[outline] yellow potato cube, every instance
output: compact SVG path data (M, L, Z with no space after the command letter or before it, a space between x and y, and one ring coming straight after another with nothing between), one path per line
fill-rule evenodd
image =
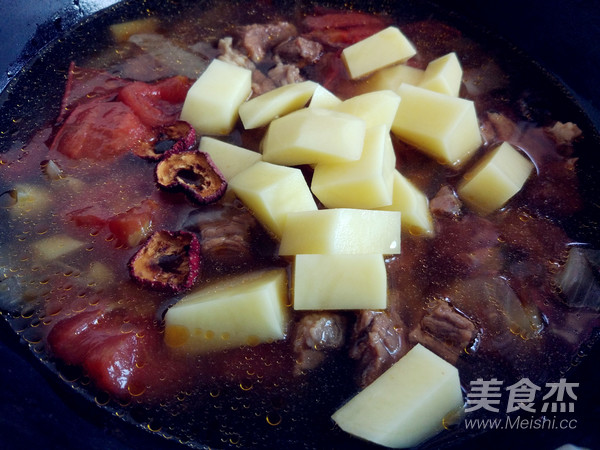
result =
M125 42L133 35L143 33L149 33L156 32L160 25L159 19L152 17L148 18L134 20L122 23L114 24L110 26L110 31L115 41L120 43Z
M372 383L334 413L331 417L341 429L353 435L386 447L397 448L413 448L444 429L443 423L445 416L462 407L463 401L458 370L453 366L420 344L416 346Z
M362 150L366 125L364 120L349 114L318 108L305 108L291 113L272 121L262 144L263 160L276 164L291 165L330 163L359 160Z
M356 255L334 254L321 255L316 253L309 255L296 255L293 268L293 304L295 310L341 310L364 309L385 309L387 305L387 277L384 259L381 254Z
M223 174L226 180L230 180L237 174L251 166L255 163L262 159L261 154L217 139L212 137L204 136L200 140L199 149L204 152L208 153L215 164Z
M73 252L81 248L84 244L84 242L71 237L65 234L60 234L39 240L32 245L35 250L37 255L48 261L52 261L65 255Z
M326 209L314 211L293 212L288 214L282 231L279 255L315 254L399 254L401 238L401 212L357 209L341 209Z
M197 354L275 341L285 338L289 313L287 275L285 269L273 269L264 271L252 272L227 279L205 286L187 295L168 310L165 316L165 342L170 347Z
M314 92L312 97L308 106L310 108L318 108L333 109L343 101L340 99L330 91L322 86L318 85Z
M210 64L188 91L181 113L181 119L190 123L199 134L218 135L226 135L232 131L238 118L238 110L241 104L247 99L251 92L251 71L247 69L215 59Z
M339 105L335 107L335 110L344 113L351 114L364 120L367 128L375 127L384 123L388 132L391 128L393 122L399 105L401 101L400 97L392 91L388 90L383 90L363 94L352 97L344 101Z
M420 87L451 96L458 97L462 80L463 70L456 54L453 52L438 58L430 62L425 71L422 80L419 84Z
M402 83L398 91L402 100L399 106L392 128L392 133L402 140L418 148L443 164L457 166L464 162L481 146L482 142L476 111L473 102L465 99L450 96Z
M403 64L399 64L379 70L367 78L359 82L359 91L364 93L382 90L389 90L396 92L402 83L405 83L417 86L421 81L424 75L424 70Z
M367 129L361 158L357 161L339 163L335 164L319 164L315 166L311 185L311 189L314 195L328 208L350 208L369 209L389 205L392 201L393 176L396 158L386 125L381 125L376 127Z
M397 27L391 26L350 46L345 48L342 52L342 58L349 74L352 79L358 79L379 69L398 63L404 62L416 54L416 50L413 45Z
M249 100L241 105L239 109L239 116L245 128L250 129L258 128L268 124L274 119L301 108L305 106L313 94L318 84L312 81L305 81L281 86Z
M263 161L259 161L247 169L239 173L229 181L229 186L240 200L247 206L261 223L277 237L280 237L288 213L300 211L316 211L317 207L311 192L300 169L272 164Z
M421 191L397 170L394 170L393 178L392 201L390 205L379 208L378 209L390 211L400 211L402 224L403 229L408 231L412 234L423 234L428 235L433 233L433 222L429 208L429 202L425 194Z
M481 214L488 214L503 206L511 198L520 191L532 172L534 167L531 161L508 143L504 142L481 160L464 176L465 180L459 185L457 192L460 198L471 208Z

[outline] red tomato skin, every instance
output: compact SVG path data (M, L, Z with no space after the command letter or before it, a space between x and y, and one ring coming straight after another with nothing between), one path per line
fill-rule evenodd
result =
M150 127L156 127L168 125L174 122L178 119L184 101L187 93L192 83L190 79L182 76L177 76L163 80L154 84L150 84L142 82L134 82L124 87L119 94L119 100L129 106L144 124Z
M50 147L50 151L57 151L73 159L85 158L95 160L106 160L120 156L128 152L141 142L151 138L151 132L137 117L128 106L120 102L93 102L76 107L59 130Z

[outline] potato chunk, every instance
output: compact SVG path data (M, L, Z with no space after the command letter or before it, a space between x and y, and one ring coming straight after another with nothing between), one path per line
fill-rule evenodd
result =
M392 211L401 211L402 228L414 234L433 234L433 223L429 207L429 202L426 196L420 190L398 171L394 170L393 176L392 201L391 205L385 206L377 209Z
M416 147L442 163L457 166L466 161L482 144L482 140L474 103L465 99L450 96L402 83L398 91L402 100L399 106L392 128L392 133L402 140Z
M259 221L277 237L280 237L287 214L291 212L304 211L316 211L317 207L311 192L300 169L272 164L260 160L252 166L238 174L229 181L229 186L239 198L253 213Z
M32 246L40 257L46 260L51 261L73 252L81 248L85 243L65 234L60 234L39 240L32 245Z
M285 269L273 269L264 271L252 272L227 279L202 287L198 290L187 295L168 310L165 316L165 341L168 346L189 352L199 354L207 352L275 341L285 337L288 319L288 305L287 275Z
M284 255L311 254L400 254L401 221L400 212L357 209L326 209L322 210L289 213L286 220L282 231L279 254Z
M251 166L262 158L261 154L217 139L212 137L204 136L200 139L199 147L200 151L208 153L215 164L219 169L227 181L231 180L237 174Z
M392 448L407 448L415 446L443 430L443 420L446 415L460 408L463 403L458 370L453 366L420 344L418 344L382 375L334 413L331 418L346 432L375 443Z
M245 128L248 129L258 128L268 124L274 119L301 108L306 105L316 89L318 84L312 81L305 81L281 86L273 90L269 91L242 104L239 109L240 118Z
M460 198L470 207L481 214L488 214L501 207L520 190L532 172L534 167L531 161L508 143L504 142L485 157L464 176L465 180L459 185L457 192Z
M367 128L375 127L384 123L388 132L391 128L393 122L399 105L401 101L400 97L395 93L389 90L384 90L357 95L344 101L339 105L335 107L335 110L344 113L351 114L364 120Z
M352 79L360 78L377 70L397 63L404 62L416 54L416 50L412 44L400 30L396 27L391 26L346 48L342 52L342 59L346 66L348 73Z
M337 96L323 86L318 85L314 92L312 97L308 106L310 108L318 108L333 109L343 101L337 97Z
M225 135L231 132L238 118L238 110L240 106L248 97L251 91L251 71L247 69L215 59L210 64L188 91L181 113L181 119L190 123L199 134L218 135Z
M349 114L318 108L304 108L272 121L262 144L263 160L277 164L290 165L329 163L358 160L361 154L366 126L364 120Z
M359 82L359 91L364 93L382 90L389 90L396 92L402 83L418 86L422 80L424 75L424 70L403 64L399 64L376 71L369 77Z
M367 129L361 158L357 161L334 164L319 164L315 167L311 184L311 190L320 201L328 208L356 208L369 209L391 204L392 198L393 175L396 157L386 125L381 125L377 127Z
M335 254L321 255L296 255L293 272L293 302L295 310L333 310L370 309L385 309L387 305L387 279L385 263L382 254L356 255Z
M463 70L456 54L452 52L430 62L425 70L423 78L418 87L420 87L451 96L458 97L462 80Z

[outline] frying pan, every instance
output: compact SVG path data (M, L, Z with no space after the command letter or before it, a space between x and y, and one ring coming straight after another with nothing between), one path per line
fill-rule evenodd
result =
M7 449L44 447L48 448L131 449L136 448L181 449L181 444L160 438L136 427L95 406L75 392L39 363L2 321L0 331L0 447ZM489 31L490 40L500 36L499 45L521 49L525 58L537 61L550 77L563 85L565 94L585 113L593 127L600 129L600 47L600 9L594 1L568 0L482 2L473 0L457 1L441 1L435 2L448 9L449 15L461 18L472 27ZM112 0L56 0L52 1L12 0L2 5L3 21L0 25L0 89L46 45L59 37L80 21L92 16L95 12L116 2ZM588 357L570 373L569 380L580 383L575 415L579 425L574 430L490 432L450 446L458 448L513 447L555 448L568 442L590 448L600 448L600 434L597 429L600 418L600 390L597 383L600 357L600 346L596 345L587 351ZM401 9L403 1L385 3Z

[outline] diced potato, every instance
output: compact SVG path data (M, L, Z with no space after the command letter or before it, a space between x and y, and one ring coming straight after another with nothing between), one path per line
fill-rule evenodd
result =
M343 101L327 89L320 85L318 85L314 92L309 104L308 107L313 108L319 108L332 109Z
M377 209L392 211L401 211L402 228L414 234L433 234L433 223L429 207L429 202L426 196L420 190L398 171L394 169L393 180L393 197L391 205L382 207Z
M91 263L87 276L90 285L93 285L101 289L113 283L115 279L115 275L112 269L104 263L97 261Z
M364 309L385 309L387 305L387 277L384 259L381 254L358 255L332 254L323 255L312 254L310 255L296 255L293 270L293 302L295 310L341 310Z
M403 64L399 64L379 70L367 78L359 82L359 91L364 93L382 90L389 90L396 92L402 83L405 83L417 86L423 78L424 74L424 70Z
M165 342L170 347L197 354L275 341L285 338L288 319L288 288L286 269L273 269L264 271L252 272L226 279L201 288L187 295L168 310L165 316Z
M14 217L21 215L29 215L39 213L45 211L51 204L48 191L39 186L24 184L16 184L14 188L13 192L16 197L16 201L10 208L11 215Z
M281 255L316 254L400 254L401 221L400 212L357 209L343 209L339 208L289 213L282 232L279 253Z
M350 208L367 209L379 207L391 204L392 196L393 176L396 158L386 124L366 129L365 142L361 157L358 161L346 162L335 164L319 164L315 167L311 184L311 189L314 195L328 208Z
M344 113L351 114L364 120L367 128L375 127L384 123L388 132L391 128L393 122L399 105L401 101L400 97L392 91L388 90L382 90L363 94L352 97L342 102L339 106L335 107L335 110Z
M464 162L481 146L482 142L476 111L473 102L465 99L450 96L402 83L398 91L402 100L399 106L392 128L392 133L402 140L416 147L442 163L457 166Z
M60 234L45 238L36 242L32 245L38 255L42 258L49 261L59 258L80 248L84 245L84 242L75 239L65 234Z
M416 346L372 383L334 413L332 418L340 428L351 434L386 447L397 448L405 448L414 447L443 430L443 421L445 416L462 407L463 401L458 370L452 365L418 343Z
M239 107L248 97L251 91L251 71L247 69L215 59L211 63L188 91L181 114L181 119L190 123L199 134L218 135L230 134L237 120Z
M463 71L456 53L452 52L430 62L425 70L423 78L418 87L420 87L451 96L458 97L462 80Z
M349 74L352 79L360 78L377 70L394 64L404 62L416 54L416 49L401 31L396 27L391 26L383 30L346 48L342 52L342 59L345 64Z
M261 154L217 139L212 137L204 136L200 139L199 148L200 150L209 154L212 160L222 173L226 180L230 180L237 174L251 166L262 158Z
M488 214L501 207L521 189L532 172L534 167L531 161L508 143L504 142L480 161L464 176L465 180L457 189L458 196L470 207L481 214Z
M361 154L366 126L364 120L349 114L318 108L305 108L286 115L271 122L266 135L262 143L263 160L277 164L290 165L329 163L358 160Z
M147 33L155 32L158 28L160 23L158 19L154 17L150 17L148 18L140 19L112 25L110 27L110 31L115 41L120 43L125 42L134 34Z
M258 128L268 124L274 119L301 108L306 105L316 89L318 84L312 81L305 81L281 86L249 100L241 105L239 109L240 118L245 128L250 129Z
M280 237L288 213L300 211L316 211L317 207L311 192L300 169L272 164L263 161L259 161L247 169L241 172L229 181L229 186L243 203L250 209L259 221L277 237Z

